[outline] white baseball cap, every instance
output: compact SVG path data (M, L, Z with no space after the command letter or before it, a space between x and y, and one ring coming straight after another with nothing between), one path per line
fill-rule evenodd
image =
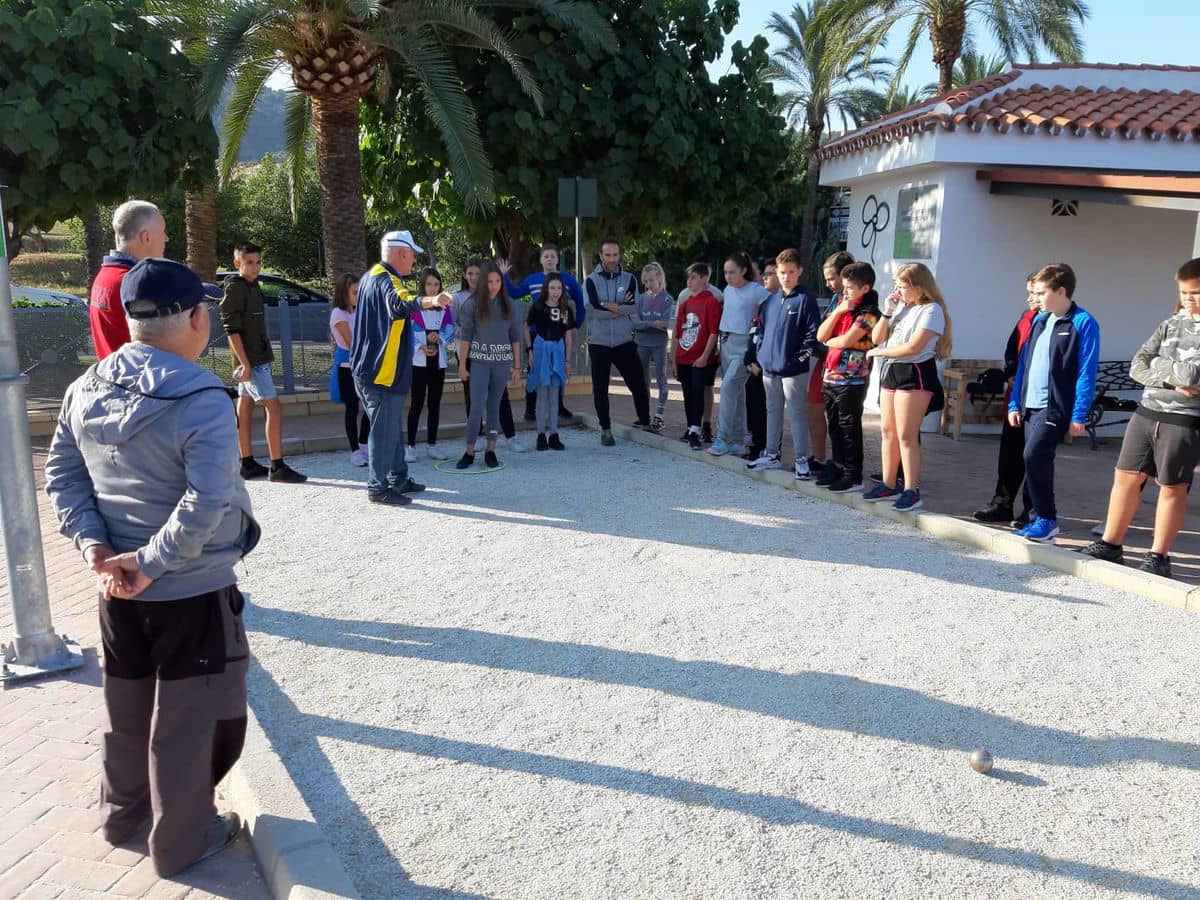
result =
M408 247L417 253L424 253L423 249L415 243L410 231L406 230L388 231L382 238L381 243L383 248L403 246Z

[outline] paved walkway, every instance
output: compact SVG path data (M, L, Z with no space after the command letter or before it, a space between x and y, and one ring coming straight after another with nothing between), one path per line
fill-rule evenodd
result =
M251 900L268 896L245 837L228 850L171 880L158 879L146 854L145 835L117 849L100 837L99 791L100 749L105 720L97 649L100 643L94 583L74 548L59 535L48 501L41 489L44 451L35 452L44 547L53 619L56 630L80 641L85 650L86 667L69 675L13 686L0 692L0 846L0 898L48 900L54 898L142 897L159 899L224 897ZM0 640L11 640L13 629L5 557L0 547Z

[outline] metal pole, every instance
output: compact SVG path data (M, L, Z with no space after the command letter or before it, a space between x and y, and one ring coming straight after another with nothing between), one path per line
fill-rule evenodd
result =
M290 312L290 304L287 296L281 296L278 306L279 314L279 325L282 361L282 373L284 385L283 394L295 394L295 383L293 353L293 345Z
M0 682L4 684L83 666L83 656L78 644L56 636L51 618L35 486L30 435L25 399L26 376L20 373L17 351L5 237L6 230L2 195L4 186L0 184L0 424L0 502L11 605L16 633L11 643L3 647Z
M575 252L576 278L582 286L585 277L584 268L582 260L581 233L580 198L580 178L576 175L575 180L574 204L575 216Z

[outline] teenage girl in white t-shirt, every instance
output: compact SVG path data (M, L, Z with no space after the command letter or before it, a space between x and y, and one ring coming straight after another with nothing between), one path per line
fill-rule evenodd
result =
M447 365L446 346L456 335L451 312L443 308L415 311L410 318L413 338L413 363L411 393L407 424L406 462L417 462L416 437L422 409L427 407L427 454L433 460L443 460L449 457L437 444L437 435L440 422L440 409ZM442 278L434 268L426 268L420 278L419 289L422 296L438 296L442 291Z
M911 511L922 507L919 483L921 465L919 431L934 394L941 392L935 360L949 357L951 343L951 322L932 272L922 264L910 263L900 267L895 274L895 289L884 302L883 315L871 334L876 347L868 352L868 357L878 357L884 360L881 376L881 445L883 481L863 497L870 502L891 500L896 510ZM902 461L905 478L904 491L897 489L897 473Z

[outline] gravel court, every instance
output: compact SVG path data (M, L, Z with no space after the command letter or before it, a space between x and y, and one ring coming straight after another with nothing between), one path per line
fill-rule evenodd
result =
M633 444L602 450L591 432L566 432L567 453L504 454L505 471L471 478L433 471L430 460L412 467L430 489L406 510L371 507L345 453L308 456L296 464L312 478L304 487L250 484L265 537L241 580L252 601L246 618L258 660L251 677L252 704L314 814L365 897L786 897L1143 896L1200 897L1200 740L1196 618L1127 594L931 538L917 531ZM966 752L986 745L997 758L993 778L969 770Z

